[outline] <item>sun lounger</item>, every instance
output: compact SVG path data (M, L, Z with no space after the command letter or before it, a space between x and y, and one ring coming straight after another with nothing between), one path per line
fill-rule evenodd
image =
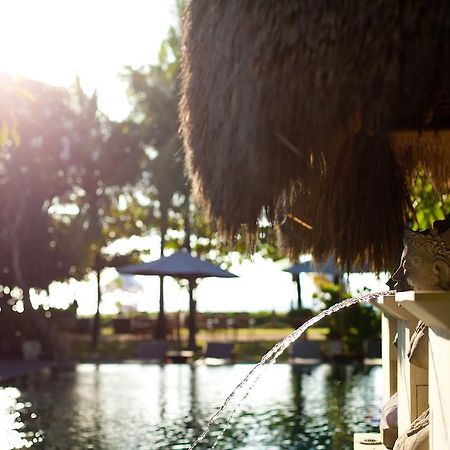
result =
M297 341L292 344L290 354L290 361L292 364L307 365L312 365L319 364L322 360L321 345L321 341L300 340L302 341Z
M381 339L373 339L365 341L364 345L365 349L364 360L364 364L369 365L381 365Z
M167 354L167 342L163 341L143 341L138 344L137 353L137 358L140 360L161 362L165 362Z
M342 340L337 338L329 338L327 342L328 358L331 363L342 363L346 362L347 357L344 353L344 348Z
M213 365L217 365L227 363L234 363L234 343L224 342L208 342L206 348L203 360L206 364Z

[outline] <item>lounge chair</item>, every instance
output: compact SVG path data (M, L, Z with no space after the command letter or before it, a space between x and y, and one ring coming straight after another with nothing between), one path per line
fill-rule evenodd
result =
M138 343L137 354L137 358L140 360L161 362L162 363L166 361L167 353L167 342L163 341L142 341Z
M364 346L365 353L364 356L364 364L369 365L381 365L381 356L382 358L381 349L381 339L372 339L365 341Z
M290 356L290 361L292 364L305 365L312 365L319 364L322 360L321 345L321 341L301 340L293 343L291 347Z
M327 351L329 362L335 364L345 363L348 362L348 355L345 354L344 349L343 341L339 338L329 338L327 341Z
M224 342L208 342L206 348L203 360L206 364L211 365L217 365L227 363L234 363L234 343Z

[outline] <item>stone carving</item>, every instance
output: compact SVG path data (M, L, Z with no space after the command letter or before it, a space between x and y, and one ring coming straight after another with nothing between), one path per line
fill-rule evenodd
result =
M429 450L429 432L430 428L429 423L429 409L427 409L411 424L410 428L401 435L397 440L394 447L394 450Z
M380 422L380 430L382 434L382 440L385 447L389 449L393 448L398 437L398 396L396 392L394 395L389 398L387 402L383 406L381 411Z
M428 358L429 354L428 349L428 328L425 323L419 320L415 330L410 340L410 347L407 355L411 363L421 368L428 369Z
M400 266L387 284L398 291L413 289L417 291L423 290L450 290L450 219L440 221L436 221L433 225L433 229L422 232L416 232L409 230L405 230L404 245Z

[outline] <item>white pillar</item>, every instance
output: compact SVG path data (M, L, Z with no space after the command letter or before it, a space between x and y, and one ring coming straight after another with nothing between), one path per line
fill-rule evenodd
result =
M419 292L409 291L396 294L396 301L411 313L425 322L429 329L429 362L428 377L429 385L428 389L430 413L430 450L437 450L450 449L450 291L439 291Z
M427 370L416 366L410 363L407 355L410 343L410 338L414 331L417 324L417 320L398 320L397 363L398 411L398 429L399 435L408 430L412 422L424 411L428 408L428 374Z
M432 450L450 449L450 331L434 327L429 329L429 391L430 413L430 441Z
M391 396L397 391L397 349L394 344L395 335L397 332L397 319L383 313L381 322L382 328L382 354L383 376L384 387L383 394L383 402L386 403Z

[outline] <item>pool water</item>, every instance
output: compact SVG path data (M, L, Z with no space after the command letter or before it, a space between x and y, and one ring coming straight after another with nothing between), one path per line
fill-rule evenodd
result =
M30 384L25 388L9 387L0 388L0 449L94 449L99 450L168 449L179 450L186 449L229 393L253 366L242 364L213 367L208 366L133 364L79 364L74 372L62 374ZM269 365L258 382L237 410L230 426L216 448L238 450L339 450L352 449L352 433L376 431L381 401L382 376L380 367L360 368L349 366L334 367L324 364L308 370L286 364ZM197 448L202 449L210 448L225 422L225 416Z

